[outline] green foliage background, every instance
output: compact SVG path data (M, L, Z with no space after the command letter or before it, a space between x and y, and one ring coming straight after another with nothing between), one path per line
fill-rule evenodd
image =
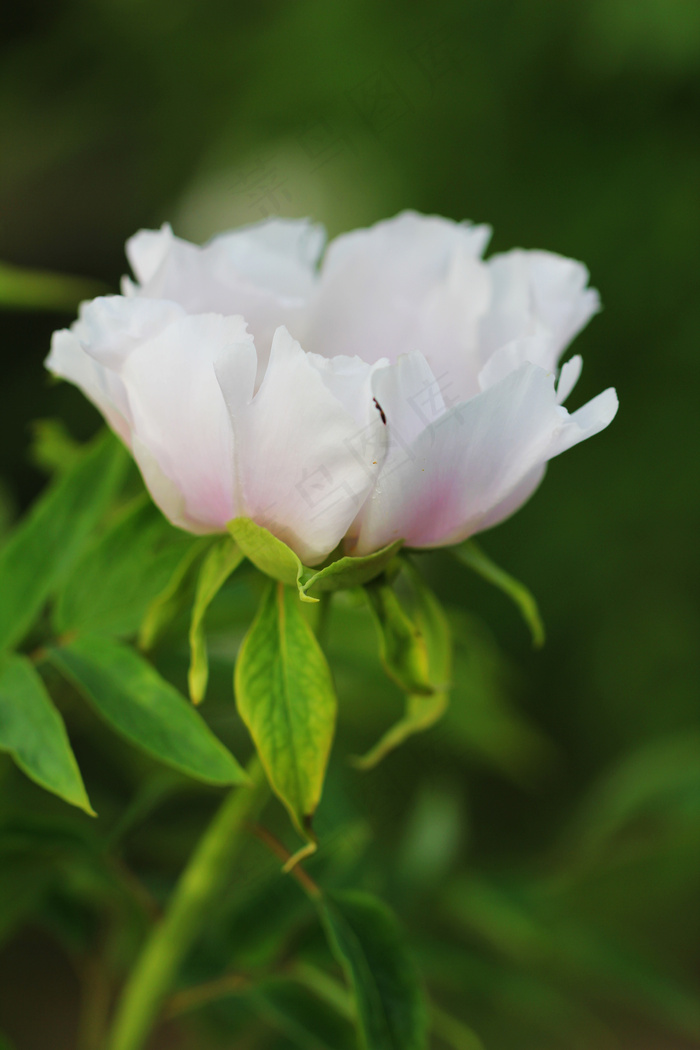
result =
M605 307L575 344L586 363L576 402L615 384L622 406L611 429L552 464L542 490L518 516L482 538L487 552L535 591L549 632L545 649L534 653L517 614L499 593L439 555L427 560L432 584L454 609L459 684L446 720L366 774L350 770L343 757L367 750L400 710L399 695L383 685L370 624L346 608L329 645L340 696L341 726L318 828L329 832L328 852L319 858L345 884L376 891L399 911L437 1003L475 1029L489 1050L700 1047L700 893L700 613L698 606L698 247L700 240L700 7L692 0L587 0L577 5L534 0L377 3L372 0L235 3L212 0L61 0L15 6L5 27L0 72L0 260L84 276L114 289L125 266L122 243L135 229L171 220L177 233L196 239L267 214L314 215L334 233L410 208L494 224L492 248L543 247L585 260ZM90 955L110 924L103 885L68 849L68 876L58 881L45 869L10 878L0 894L0 1025L22 1050L44 1048L74 1050L79 980L90 981ZM29 460L30 420L57 415L80 440L98 429L98 416L72 387L51 385L42 367L52 329L69 323L75 299L70 286L56 293L69 312L4 312L1 322L0 527L5 530L45 482ZM100 842L119 831L126 807L147 787L158 799L159 774L77 710L68 696L63 711L101 824L68 812L23 779L4 757L0 765L0 814L7 827L26 810L66 836ZM156 898L168 888L213 802L214 793L164 784L165 807L139 821L123 849ZM342 1035L299 1035L279 988L264 999L219 1008L201 1029L172 1029L169 1047L342 1046ZM231 619L242 629L254 607L245 579L221 593L207 623L216 632L207 719L238 755L245 739L230 701ZM275 882L276 934L314 940ZM191 966L201 980L229 953L222 927ZM261 874L251 859L249 915L265 914L261 889L276 878L274 863ZM255 967L272 955L251 924L236 964ZM162 670L182 687L187 658L175 644L163 654ZM134 946L111 944L117 971Z

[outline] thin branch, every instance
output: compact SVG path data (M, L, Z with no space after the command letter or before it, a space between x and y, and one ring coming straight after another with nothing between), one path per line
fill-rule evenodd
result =
M293 856L280 841L266 828L258 824L249 824L248 829L273 853L286 864ZM320 888L299 863L287 871L297 880L308 895L315 899L323 896Z

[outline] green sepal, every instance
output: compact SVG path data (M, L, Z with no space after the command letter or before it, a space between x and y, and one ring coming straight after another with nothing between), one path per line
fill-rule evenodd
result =
M196 705L204 699L208 680L208 657L204 627L204 616L210 604L225 582L240 564L244 557L244 553L231 537L227 536L219 539L208 551L199 570L189 632L190 660L188 675L189 696Z
M0 657L0 751L8 752L18 767L38 785L94 816L66 731L62 717L54 705L38 673L27 658L10 654Z
M306 594L312 589L321 592L354 588L366 584L384 571L402 546L404 540L398 540L393 543L369 555L356 557L345 556L325 566L306 579L302 589Z
M372 768L410 736L428 729L438 721L447 709L452 671L452 641L449 623L440 603L413 564L406 559L402 559L402 567L408 574L412 584L413 596L412 619L422 636L427 651L429 679L436 686L433 695L409 694L406 698L406 704L404 716L389 729L365 755L352 760L355 766L362 769Z
M272 582L263 595L259 610L240 648L236 664L234 683L238 710L250 732L271 785L287 809L297 829L304 838L312 842L311 821L320 799L335 727L337 703L330 670L316 638L303 615L295 590Z
M219 785L248 784L249 778L234 757L212 731L191 704L146 661L132 649L103 637L84 635L61 647L49 649L47 654L50 661L96 709L109 725L128 740L158 760L202 781Z
M545 638L544 627L535 598L523 584L493 562L473 540L468 540L448 550L463 564L509 596L519 609L531 632L533 645L539 648L544 644Z
M404 691L409 694L430 695L435 692L435 685L431 679L426 642L419 627L404 610L391 584L384 575L365 585L365 591L377 627L380 659L388 676Z
M307 602L315 602L319 600L306 594L303 585L311 570L306 569L294 551L264 527L247 518L239 517L229 522L227 528L247 558L261 571L272 578L289 586L296 586L301 600Z
M361 1047L365 1050L427 1050L428 1013L417 969L405 943L403 933L393 912L377 898L363 892L344 891L325 894L319 902L319 910L331 950L342 968L353 993Z

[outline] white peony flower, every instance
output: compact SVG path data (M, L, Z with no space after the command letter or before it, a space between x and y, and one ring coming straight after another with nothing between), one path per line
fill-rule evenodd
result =
M560 406L579 376L581 361L575 357L554 376L562 350L598 308L597 294L586 287L588 274L582 265L545 252L515 251L481 261L490 230L406 212L395 219L336 238L317 272L324 231L304 221L272 220L220 236L201 249L175 237L169 227L139 233L126 244L138 285L125 277L122 296L103 297L83 305L73 328L54 333L47 368L80 386L131 449L155 501L172 522L193 532L221 532L232 517L248 516L288 543L308 565L319 564L344 537L352 553L368 553L400 538L414 548L454 543L503 519L524 502L540 482L548 459L609 424L618 405L611 389L571 415Z

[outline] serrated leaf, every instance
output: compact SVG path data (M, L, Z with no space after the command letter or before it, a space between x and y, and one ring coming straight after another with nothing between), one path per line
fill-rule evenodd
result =
M283 542L262 526L247 518L239 517L228 523L227 528L247 558L261 571L272 578L289 586L296 586L301 600L307 602L315 602L319 600L306 594L303 589L303 582L310 570L306 570L297 555Z
M107 289L99 282L80 277L22 267L0 262L0 308L20 309L55 310L73 312L81 301L104 294Z
M185 552L173 569L170 577L162 589L151 601L145 613L138 632L138 647L143 650L151 649L177 616L193 599L196 582L196 575L200 558L208 549L211 543L211 536L206 536L195 540Z
M0 552L0 649L11 647L22 639L35 620L48 596L77 559L86 540L122 482L129 464L129 458L123 447L111 433L105 433L94 442L73 468L56 480L11 535Z
M367 583L383 572L402 546L404 540L399 540L386 547L369 555L357 557L346 556L335 561L314 573L303 585L303 590L306 594L312 589L320 592L355 588Z
M94 706L100 715L122 736L157 759L197 779L214 784L239 784L249 782L246 773L185 698L139 655L128 647L102 637L85 635L60 648L48 650L49 660Z
M368 894L353 891L327 894L319 907L332 951L343 968L355 998L361 1046L366 1050L425 1050L427 1043L427 1012L416 968L405 944L401 929L393 913L382 902Z
M419 627L405 612L392 586L383 576L366 585L365 589L374 618L378 634L380 658L387 674L402 689L408 694L431 695L435 692L435 685L431 680L426 642Z
M197 705L204 699L208 678L208 658L204 625L204 617L208 607L225 582L240 564L244 557L243 552L233 539L227 536L222 538L211 547L204 559L198 576L189 634L190 652L190 663L188 675L188 683L191 700Z
M27 658L16 655L0 656L0 750L9 752L18 767L37 784L90 814L95 815L85 790L80 772L70 744L62 717L55 707L39 675Z
M85 629L93 633L106 633L118 636L132 635L138 630L149 604L162 590L172 576L174 570L197 540L171 525L145 495L128 507L84 553L58 597L53 618L54 626L58 633Z
M493 562L474 541L469 540L450 549L451 553L463 564L481 576L488 582L502 591L516 604L531 632L533 643L536 647L541 647L545 640L545 630L535 598L525 586Z
M452 671L452 647L450 627L439 601L410 562L403 562L411 577L414 593L413 621L420 632L426 647L429 678L437 688L431 695L411 694L407 697L404 716L382 736L378 742L363 756L352 760L355 767L368 770L376 765L389 753L411 736L432 727L444 714L449 700L449 687Z
M309 835L310 821L320 800L336 719L336 698L329 668L315 636L303 616L295 591L280 584L271 584L264 594L259 611L240 648L235 671L235 690L238 709L252 736L272 787L287 808L297 828L305 837Z

